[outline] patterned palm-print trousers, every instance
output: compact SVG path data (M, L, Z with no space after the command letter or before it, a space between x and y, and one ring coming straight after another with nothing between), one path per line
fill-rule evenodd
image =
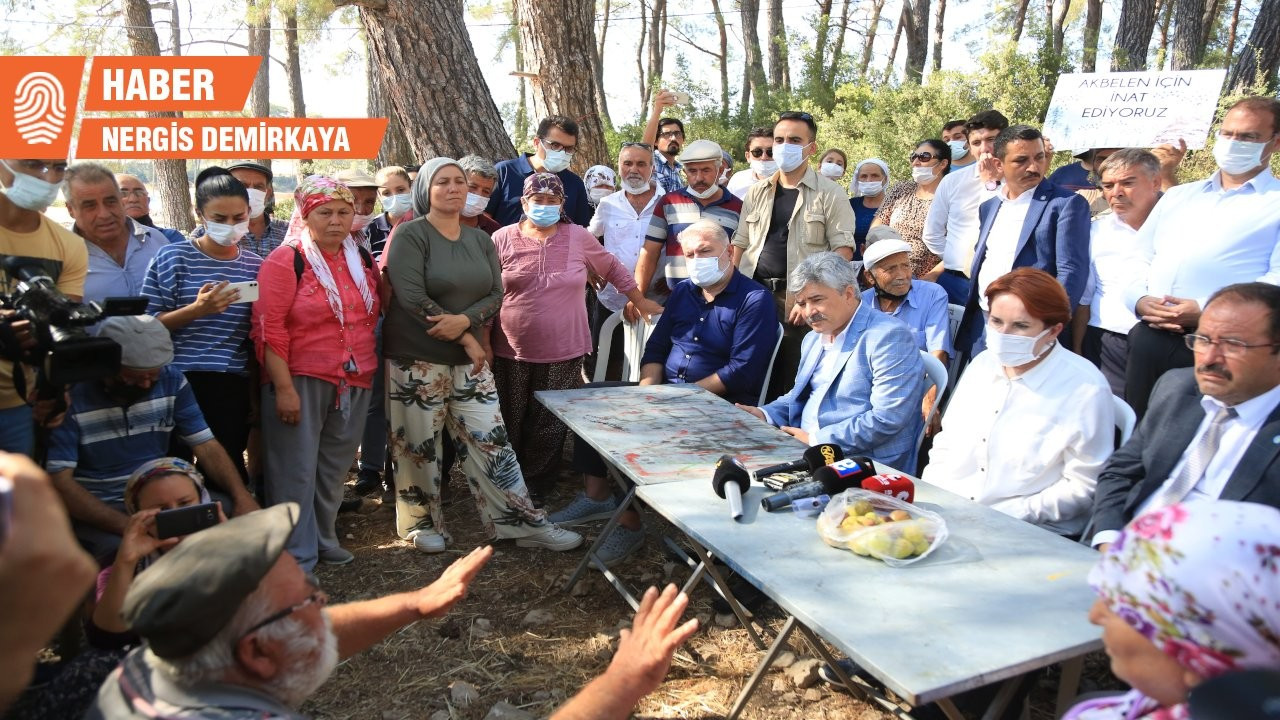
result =
M491 371L487 368L477 375L470 375L471 365L447 365L422 362L406 363L390 360L387 366L387 412L392 459L396 463L395 480L397 533L407 539L414 531L435 532L447 536L440 501L442 434L446 429L455 440L458 458L488 536L499 539L518 538L539 532L547 523L545 513L532 504L516 455L508 440Z

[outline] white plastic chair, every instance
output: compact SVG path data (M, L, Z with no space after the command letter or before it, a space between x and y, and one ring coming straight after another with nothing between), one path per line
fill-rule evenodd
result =
M765 403L767 394L770 384L774 363L783 338L784 330L783 324L779 322L777 338L763 382L757 405L762 407Z
M1136 427L1137 419L1135 411L1122 399L1113 395L1114 412L1115 416L1115 425L1120 434L1119 444L1122 446L1127 443Z
M916 454L918 455L924 437L930 422L938 410L938 405L948 385L948 370L938 358L925 351L919 351L925 368L925 373L931 384L937 387L936 399L924 421L924 426L918 436L916 444Z
M962 320L965 309L963 305L948 303L949 325L949 336L950 340L953 345L958 332L959 327Z
M656 327L657 319L646 321L642 318L636 323L625 323L624 328L624 378L632 382L638 382L640 378L641 362L647 342Z
M622 323L623 317L621 313L613 313L604 321L599 332L596 366L592 378L592 382L601 382L607 379L606 377L612 346L613 335L618 325ZM624 354L622 372L622 377L626 378L628 374L627 359L625 351Z

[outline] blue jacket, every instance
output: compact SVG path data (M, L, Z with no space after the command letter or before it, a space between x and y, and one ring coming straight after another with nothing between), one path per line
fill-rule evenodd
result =
M1090 212L1088 202L1076 193L1044 180L1032 191L1033 196L1018 239L1013 268L1028 267L1040 269L1057 278L1065 289L1072 309L1078 305L1089 275ZM955 343L957 350L972 356L985 347L983 340L985 320L978 302L982 289L978 281L979 273L986 256L988 237L1002 202L998 196L984 202L979 208L980 232L970 273L971 280L970 295ZM1065 333L1059 340L1070 343Z
M803 338L801 359L795 384L789 392L761 409L779 426L800 427L806 403L819 403L818 415L819 433L810 436L810 444L829 442L838 444L847 455L861 454L906 473L914 473L916 466L916 440L923 426L922 401L926 385L924 369L917 343L910 329L898 319L861 304L850 321L831 381L824 386L811 388L811 381L823 353L819 333L811 332Z

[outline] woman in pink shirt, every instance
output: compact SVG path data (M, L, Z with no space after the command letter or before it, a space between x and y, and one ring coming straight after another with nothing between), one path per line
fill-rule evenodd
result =
M493 364L503 418L529 488L535 498L554 482L567 428L533 398L536 391L572 389L581 385L583 357L593 349L584 302L589 269L625 294L646 317L662 311L660 306L645 298L625 266L603 248L587 230L564 219L561 213L565 192L558 176L540 171L525 179L522 196L524 216L518 223L503 228L492 235L501 268L504 292L501 309L492 331Z
M359 444L377 362L374 331L379 312L378 277L371 258L350 235L354 212L354 196L346 186L330 178L312 174L295 190L296 205L284 243L267 257L259 272L260 296L253 309L253 333L259 362L264 368L261 415L266 477L266 498L269 503L297 502L302 512L287 548L308 573L319 562L344 565L355 558L338 543L334 525L346 475Z

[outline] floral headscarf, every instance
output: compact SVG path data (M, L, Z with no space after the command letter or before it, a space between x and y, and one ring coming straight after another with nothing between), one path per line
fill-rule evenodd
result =
M1088 579L1108 608L1183 667L1207 679L1235 670L1280 668L1280 510L1260 504L1225 501L1205 501L1174 505L1141 515L1127 526L1091 573ZM1067 718L1187 718L1186 704L1164 709L1135 690L1121 697L1089 702L1067 714Z
M616 177L614 172L610 167L603 165L594 165L588 169L583 178L585 186L588 190L602 184L613 188L617 187Z
M325 289L328 302L338 322L345 324L342 300L336 284L328 265L311 235L305 220L317 207L334 200L341 200L354 206L354 196L347 186L329 177L318 175L312 175L305 178L295 190L295 207L284 242L297 245L306 257L318 282ZM360 256L356 240L349 234L343 241L342 248L349 272L363 299L367 315L372 312L374 297L366 277L364 264Z
M535 172L526 178L523 185L522 198L526 198L539 194L545 194L552 195L562 200L566 197L563 184L559 177L554 174L546 172Z
M163 457L145 463L137 468L127 480L123 500L127 514L134 514L140 510L137 498L141 491L151 480L168 475L184 475L191 479L199 496L199 503L207 503L211 501L205 485L204 477L191 463L176 457Z

